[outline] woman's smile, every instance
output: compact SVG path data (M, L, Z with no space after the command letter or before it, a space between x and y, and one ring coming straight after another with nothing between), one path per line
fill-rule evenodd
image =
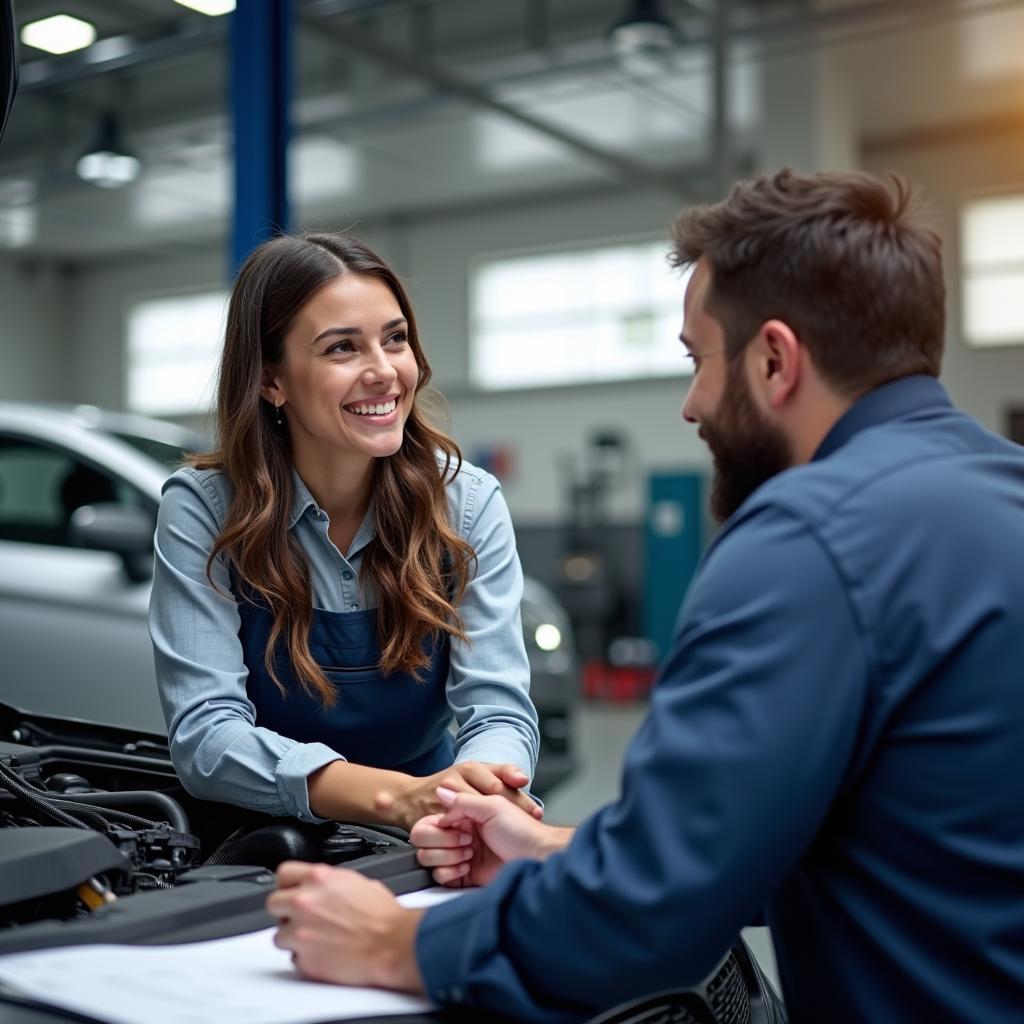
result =
M384 281L368 276L341 274L316 291L299 312L285 339L283 360L271 369L273 388L270 401L284 400L281 407L289 422L292 460L312 480L321 472L336 474L336 458L372 459L391 456L400 450L419 379L419 366L409 336L409 324L393 292Z
M396 422L399 417L399 403L400 397L397 393L384 396L367 398L355 402L347 403L342 406L343 411L370 426L388 426Z

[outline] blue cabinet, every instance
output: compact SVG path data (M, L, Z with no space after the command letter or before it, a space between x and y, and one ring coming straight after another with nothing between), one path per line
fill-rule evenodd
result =
M660 659L667 653L683 598L696 569L704 546L704 477L697 473L659 473L650 475L645 528L645 571L643 592L644 622L646 635L657 645Z

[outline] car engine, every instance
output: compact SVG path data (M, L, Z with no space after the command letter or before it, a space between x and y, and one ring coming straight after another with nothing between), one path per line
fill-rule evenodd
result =
M249 892L253 898L241 901L257 912L273 883L273 870L286 858L344 864L381 879L398 893L431 884L401 830L335 823L307 824L193 799L180 786L163 739L90 724L25 715L0 704L0 952L29 945L40 945L82 936L81 941L97 941L94 926L60 929L66 923L114 921L109 941L120 941L124 923L144 912L124 913L127 906L159 915L184 903L171 897L147 898L188 887L191 902L218 904Z

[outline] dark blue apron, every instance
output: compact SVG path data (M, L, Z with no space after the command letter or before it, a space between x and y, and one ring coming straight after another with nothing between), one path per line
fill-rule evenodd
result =
M403 671L385 677L380 670L376 611L334 612L314 609L309 638L310 652L339 694L334 707L325 710L317 697L308 695L296 681L285 645L280 643L275 668L287 692L283 695L265 668L264 655L273 619L269 610L258 596L253 601L237 599L241 622L239 633L248 673L247 692L257 711L256 724L301 742L322 742L354 763L424 776L443 770L453 764L453 741L448 729L452 716L446 700L446 684L449 667L449 644L447 636L433 642L429 665L422 669L419 682Z

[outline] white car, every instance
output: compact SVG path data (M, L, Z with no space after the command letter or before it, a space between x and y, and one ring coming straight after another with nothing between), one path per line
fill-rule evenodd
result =
M203 448L204 440L178 425L131 415L105 412L91 406L69 407L0 402L0 701L29 713L166 735L156 690L152 652L146 624L152 561L152 539L162 483L188 451ZM532 670L532 695L539 711L542 745L534 789L544 793L573 771L570 724L577 691L577 668L568 616L544 587L528 578L522 605L524 632Z

